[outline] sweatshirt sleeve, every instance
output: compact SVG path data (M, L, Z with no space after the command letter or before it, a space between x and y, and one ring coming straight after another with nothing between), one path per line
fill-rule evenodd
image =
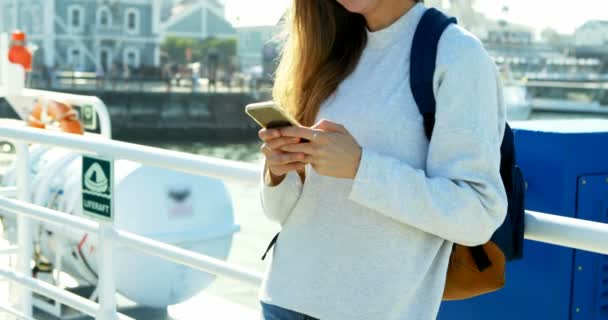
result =
M261 176L260 199L264 213L270 220L283 225L291 212L301 193L302 187L302 183L300 177L294 170L287 173L285 178L277 186L270 186L266 184L264 179L265 169L263 169Z
M397 221L462 245L473 246L485 243L504 220L507 209L507 198L500 174L500 150L505 124L505 111L499 74L491 58L479 43L466 49L465 53L447 65L438 65L434 77L434 89L436 100L436 121L432 137L429 143L425 170L417 169L396 158L374 151L373 146L363 147L360 165L354 180L349 199Z

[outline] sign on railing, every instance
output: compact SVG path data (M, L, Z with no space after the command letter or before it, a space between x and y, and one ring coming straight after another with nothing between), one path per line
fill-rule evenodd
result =
M93 106L88 104L84 104L82 105L74 105L73 107L76 111L78 113L78 117L85 129L93 131L97 129L97 119L95 111Z
M87 156L82 156L82 200L83 212L89 216L97 220L108 221L113 221L113 161L110 159L105 159L97 157Z

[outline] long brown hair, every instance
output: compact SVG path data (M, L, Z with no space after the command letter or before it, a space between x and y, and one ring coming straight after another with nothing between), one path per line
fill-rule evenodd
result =
M273 93L274 100L305 126L312 126L322 103L336 90L338 86L355 68L367 41L366 22L362 15L349 12L335 0L294 0L289 17L285 22L285 40L281 51L280 62L277 69Z

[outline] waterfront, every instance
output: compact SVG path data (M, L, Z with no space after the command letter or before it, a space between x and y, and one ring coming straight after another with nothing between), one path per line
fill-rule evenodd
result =
M136 141L139 143L166 149L216 157L232 160L251 162L261 162L262 156L259 152L260 143L255 135L251 138L251 142L231 143L215 144L203 142L196 142L194 137L188 137L192 139L187 142L173 141ZM595 118L604 119L608 119L608 114L604 114L568 113L537 111L533 111L529 120L547 120L570 119L591 119ZM203 136L200 140L206 140Z

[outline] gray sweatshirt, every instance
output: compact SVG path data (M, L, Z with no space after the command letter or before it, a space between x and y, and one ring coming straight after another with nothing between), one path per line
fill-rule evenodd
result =
M296 172L292 172L276 187L265 186L262 178L261 201L267 218L283 225L259 295L262 301L325 320L390 320L435 319L440 305L451 248L454 242L471 246L485 243L504 219L507 207L506 195L499 172L500 149L505 123L505 114L500 79L496 66L477 38L459 26L451 25L440 39L433 84L437 104L436 121L430 144L424 133L423 122L410 90L409 77L410 50L415 29L426 8L423 4L418 4L388 27L368 34L369 40L356 69L321 107L317 120L324 118L344 125L362 147L362 158L355 179L342 179L318 175L311 166L306 166L306 179L303 185Z

